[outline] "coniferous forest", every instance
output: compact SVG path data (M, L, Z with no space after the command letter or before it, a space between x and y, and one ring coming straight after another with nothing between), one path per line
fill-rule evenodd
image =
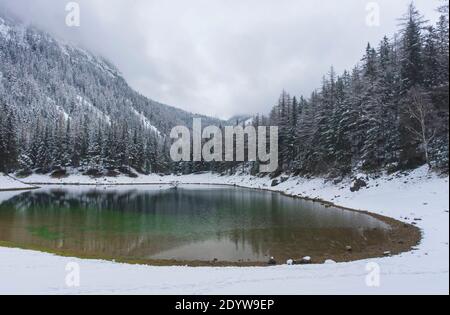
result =
M385 37L377 44L368 44L361 62L354 68L339 75L332 67L329 72L323 79L322 87L312 93L309 99L292 97L287 93L283 92L277 105L268 118L271 124L280 125L280 170L301 173L332 173L340 175L360 170L373 171L383 168L394 170L416 167L427 163L432 167L448 169L449 59L449 34L448 5L439 9L442 14L437 25L429 25L412 4L401 20L401 31L392 38Z
M193 117L201 117L150 100L132 90L115 67L108 62L85 51L60 42L32 27L25 27L12 18L0 15L0 171L27 174L34 172L46 173L71 167L92 175L103 172L128 171L132 169L140 173L160 173L209 171L234 172L240 167L239 163L173 163L169 156L171 128L177 125L191 126ZM449 5L439 8L441 15L437 25L430 25L411 4L400 22L399 32L391 37L386 36L377 43L369 43L362 58L353 69L338 74L333 68L323 78L322 86L308 96L294 96L284 91L270 114L254 116L253 125L279 125L279 173L285 173L342 176L361 171L374 172L381 170L393 171L412 168L427 164L436 169L448 171L449 57ZM205 125L211 124L222 126L227 122L202 116Z

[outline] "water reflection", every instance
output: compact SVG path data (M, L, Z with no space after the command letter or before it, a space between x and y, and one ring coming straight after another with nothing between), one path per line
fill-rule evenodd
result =
M17 195L0 203L0 240L31 246L35 246L109 258L197 260L210 261L214 259L231 262L244 261L266 261L268 256L275 256L283 259L318 253L332 255L347 245L351 245L355 251L362 250L367 246L386 242L386 225L373 217L364 214L325 207L319 204L291 198L274 193L227 187L194 187L184 186L175 190L168 187L139 187L104 188L72 187L46 188Z

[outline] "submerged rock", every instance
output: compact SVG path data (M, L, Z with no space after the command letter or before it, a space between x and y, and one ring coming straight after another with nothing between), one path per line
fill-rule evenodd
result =
M324 264L335 264L337 263L333 260L329 259L325 261Z

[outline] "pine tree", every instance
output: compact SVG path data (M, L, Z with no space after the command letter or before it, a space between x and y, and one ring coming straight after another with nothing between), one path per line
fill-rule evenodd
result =
M18 151L15 126L16 126L14 115L12 111L4 103L0 109L0 172L8 173L14 169L18 163Z
M429 88L433 88L439 86L441 83L441 73L439 57L438 52L438 42L439 40L435 29L431 26L427 28L427 33L425 37L425 41L423 50L424 72L424 87Z
M422 37L422 32L425 22L423 18L417 10L412 2L409 6L407 14L402 18L403 26L402 34L401 61L402 94L406 94L412 87L418 87L422 85L424 78L423 70L424 70L422 51L423 44Z

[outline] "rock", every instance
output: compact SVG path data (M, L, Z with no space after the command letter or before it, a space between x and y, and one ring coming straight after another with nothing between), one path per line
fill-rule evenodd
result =
M350 252L354 251L353 250L351 246L347 246L345 247L346 251Z
M356 192L360 190L361 188L366 187L367 187L367 182L360 177L354 180L350 188L351 193L352 192Z
M116 177L120 176L120 173L115 170L107 170L106 174L104 175L107 177Z
M93 168L89 169L84 173L85 176L89 176L94 178L98 178L102 176L103 176L103 172L101 170Z
M324 264L335 264L337 263L333 260L329 259L325 261Z
M287 259L287 265L291 265L289 266L294 265L294 260L293 259L289 259L288 261Z
M275 187L279 185L279 181L277 180L273 180L271 184L271 187Z
M268 262L268 265L277 265L277 263L274 257L271 257Z
M66 170L61 168L57 168L59 169L56 169L52 172L50 176L57 179L67 177L68 175Z
M130 171L128 175L130 178L138 178L139 177L138 174L135 173Z
M391 256L391 252L389 251L387 251L382 254L387 257L390 256Z
M19 170L16 174L16 177L21 178L25 178L32 175L34 173L29 169L27 168Z
M414 221L422 221L422 219L420 218L414 218Z
M311 257L307 256L305 257L303 257L300 261L300 263L301 265L310 264L312 263L312 261Z

